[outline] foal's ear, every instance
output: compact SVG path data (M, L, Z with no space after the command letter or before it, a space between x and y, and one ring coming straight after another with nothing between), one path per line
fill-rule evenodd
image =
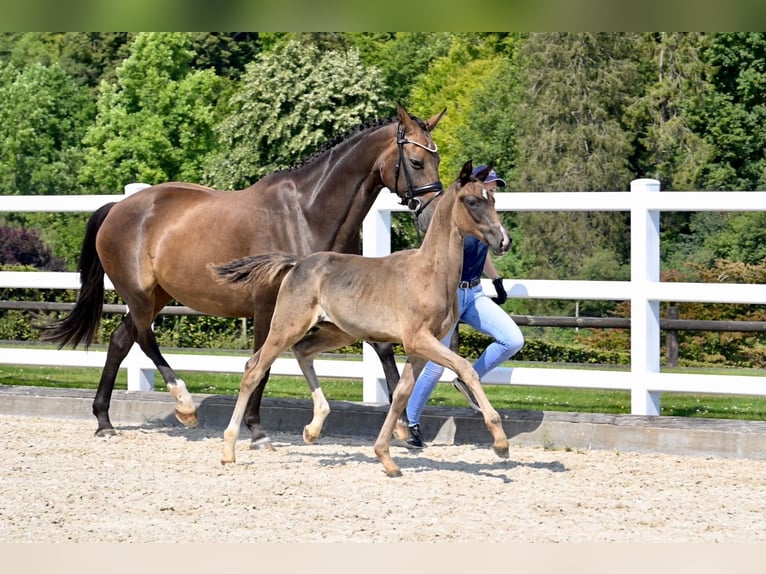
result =
M472 160L468 160L463 166L461 170L459 178L461 187L466 185L467 183L471 181L472 177Z
M433 130L439 122L442 117L446 112L447 110L446 106L442 112L430 118L425 122L427 126L429 132L433 131Z
M476 168L479 170L473 176L483 183L487 178L493 169L493 164L488 164L490 165L485 166L481 169Z

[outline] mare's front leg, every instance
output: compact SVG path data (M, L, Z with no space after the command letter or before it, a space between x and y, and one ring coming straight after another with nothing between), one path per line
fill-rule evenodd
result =
M416 353L452 370L466 383L472 392L481 410L486 425L493 437L493 450L500 458L509 458L509 443L503 427L499 413L494 409L485 394L478 375L469 361L461 357L456 353L442 344L439 340L432 337L421 337L411 348L405 347L408 352Z
M311 422L303 428L303 437L305 442L311 444L319 437L325 420L330 412L330 408L325 397L314 368L314 357L319 353L336 349L355 342L356 338L346 333L333 324L325 323L319 325L317 330L305 337L292 347L297 360L311 391L313 404L313 417Z
M380 359L387 385L389 398L390 403L392 400L393 394L398 383L400 376L393 349L393 344L389 343L367 342L373 348Z

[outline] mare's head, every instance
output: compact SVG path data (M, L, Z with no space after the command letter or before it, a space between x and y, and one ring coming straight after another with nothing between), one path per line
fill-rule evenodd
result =
M439 177L439 159L438 149L432 138L431 133L446 111L446 108L440 113L424 121L408 113L401 104L397 104L397 113L396 142L390 153L384 155L379 168L381 179L388 188L399 196L402 204L407 206L415 215L418 221L425 209L432 209L431 202L443 192L443 187ZM425 230L425 223L417 225Z
M501 254L509 250L511 245L511 238L500 220L495 207L494 194L499 180L485 182L492 170L492 166L487 166L472 175L472 163L469 159L464 165L458 178L446 192L456 194L455 202L459 202L454 208L461 208L454 215L457 224L463 235L473 235L489 245L495 255Z

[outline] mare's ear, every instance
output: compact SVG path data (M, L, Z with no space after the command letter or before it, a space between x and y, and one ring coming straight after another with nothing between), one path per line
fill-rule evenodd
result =
M406 133L411 130L413 121L407 111L400 102L397 102L397 114L398 118L405 130Z
M461 187L465 185L472 180L472 160L468 160L463 166L461 170L459 178Z
M442 112L430 118L425 122L427 126L429 132L433 131L433 130L439 122L442 117L446 112L447 110L446 106Z

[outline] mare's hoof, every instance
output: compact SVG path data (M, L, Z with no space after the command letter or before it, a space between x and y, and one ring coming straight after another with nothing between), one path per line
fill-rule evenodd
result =
M104 428L102 429L98 429L95 433L95 437L102 438L110 438L117 435L116 429L112 428Z
M401 470L397 468L397 469L388 471L387 470L386 475L391 478L401 477L403 475L402 474Z
M509 458L509 448L510 447L507 446L503 447L493 447L493 449L495 453L498 457L506 459Z
M198 424L198 419L196 410L191 412L182 412L176 409L175 413L177 420L185 426L189 428L195 428Z
M251 450L263 450L274 451L276 450L271 441L268 437L261 437L263 438L255 439L251 440L250 447Z

